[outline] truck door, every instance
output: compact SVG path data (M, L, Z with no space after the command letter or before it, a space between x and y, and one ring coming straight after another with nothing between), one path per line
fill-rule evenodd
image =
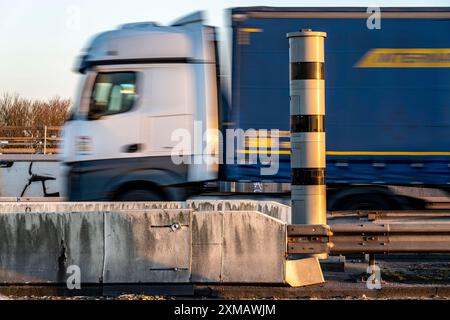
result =
M140 133L140 123L139 118L141 101L140 96L139 83L141 79L140 73L134 70L129 70L113 68L111 69L98 69L91 90L90 98L88 102L87 121L83 121L82 126L82 130L83 134L75 137L76 149L83 160L95 159L95 160L130 157L135 157L141 150L142 143Z

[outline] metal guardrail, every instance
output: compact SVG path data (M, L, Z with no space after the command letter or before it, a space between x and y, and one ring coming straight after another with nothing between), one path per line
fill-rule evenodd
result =
M372 221L395 219L441 219L450 218L450 210L446 209L434 209L432 210L394 210L390 211L372 210L358 210L336 211L332 211L328 212L328 219L332 220L345 218L350 219L350 218L357 219L366 219Z
M366 254L376 253L380 254L399 253L450 253L450 223L441 222L439 223L411 223L405 224L401 223L389 224L338 224L329 226L327 225L289 225L287 230L288 232L288 254L317 254L321 253L338 254L353 254L357 253Z
M62 138L60 137L61 127L57 126L27 127L10 126L8 127L0 127L0 154L53 154L58 153L58 146Z

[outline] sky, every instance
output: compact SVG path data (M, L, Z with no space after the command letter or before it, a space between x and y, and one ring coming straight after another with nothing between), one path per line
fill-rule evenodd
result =
M178 18L199 10L205 10L208 20L208 24L220 27L219 38L226 39L226 28L229 24L225 16L224 9L241 6L356 6L364 7L379 6L450 6L450 0L384 0L380 1L322 0L309 1L299 0L193 0L128 0L124 1L106 0L0 0L0 95L6 93L17 93L24 97L34 99L47 99L57 96L73 99L79 77L73 70L77 58L93 36L100 32L113 29L124 23L144 21L153 21L163 24L169 24Z

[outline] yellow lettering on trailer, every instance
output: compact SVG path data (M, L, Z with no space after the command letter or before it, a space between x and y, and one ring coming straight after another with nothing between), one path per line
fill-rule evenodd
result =
M362 68L450 68L450 48L399 48L395 49L381 48L377 48L369 51L358 61L355 67Z

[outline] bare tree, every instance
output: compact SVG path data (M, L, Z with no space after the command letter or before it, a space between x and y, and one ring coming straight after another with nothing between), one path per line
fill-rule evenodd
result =
M18 94L5 94L0 97L0 137L11 138L13 142L21 138L25 138L21 141L30 141L30 146L37 143L35 139L42 139L44 136L44 127L57 127L62 126L69 113L70 99L63 99L59 97L55 97L47 100L33 100L20 97ZM47 136L58 134L54 129L51 133L47 132Z
M4 94L0 99L0 126L29 127L37 128L47 126L61 126L68 115L69 108L71 103L69 99L64 99L57 97L47 100L32 100L20 97L18 94Z

